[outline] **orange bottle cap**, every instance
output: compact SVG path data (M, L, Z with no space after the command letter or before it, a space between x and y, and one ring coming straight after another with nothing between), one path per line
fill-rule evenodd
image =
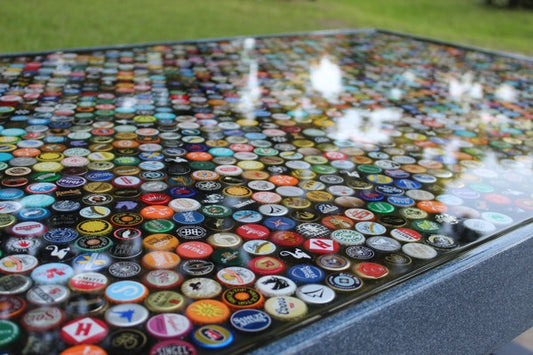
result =
M107 355L107 352L102 348L96 345L82 344L83 345L79 345L68 348L59 354L61 355Z
M143 239L143 247L148 250L153 251L173 251L178 247L179 243L178 239L174 236L170 234L162 233L158 233L156 234L152 234Z
M161 205L152 205L150 206L144 207L140 212L141 216L147 219L167 219L171 218L174 214L175 213L170 207Z
M177 267L181 260L179 256L173 252L165 251L154 251L148 253L143 257L141 262L143 267L150 269L172 269Z
M203 324L222 323L226 321L229 317L231 312L229 308L223 303L219 301L206 299L193 302L186 309L185 314L193 323L198 324Z

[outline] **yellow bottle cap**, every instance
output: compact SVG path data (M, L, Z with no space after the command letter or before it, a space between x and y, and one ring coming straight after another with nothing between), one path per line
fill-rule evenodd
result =
M279 296L270 298L265 302L264 309L272 318L283 321L295 321L300 319L307 314L307 306L304 302L297 298L288 296Z
M151 294L144 300L144 304L149 311L156 313L179 312L186 306L186 301L184 297L180 294L174 291L158 291Z
M106 193L112 190L113 189L113 185L109 183L105 182L90 182L86 184L83 187L84 190L90 193Z
M63 165L57 162L41 162L34 164L32 167L34 171L39 172L58 172L62 170L63 169Z
M109 222L105 220L93 219L95 220L87 220L82 222L77 225L76 229L80 234L97 236L98 235L104 235L108 234L113 230L113 226Z

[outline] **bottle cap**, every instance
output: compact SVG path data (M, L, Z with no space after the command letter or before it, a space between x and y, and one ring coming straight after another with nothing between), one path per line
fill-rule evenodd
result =
M296 321L304 317L307 313L307 307L305 303L301 300L297 298L288 296L280 296L278 297L273 297L268 299L265 303L264 310L273 318L282 321Z
M284 296L291 296L295 291L297 287L295 283L290 279L286 277L277 275L271 275L269 276L264 276L258 279L255 284L256 289L260 292L267 297Z
M83 292L92 293L97 293L104 290L107 286L109 282L107 277L100 273L92 272L83 273L74 275L68 280L68 284L69 288L75 292L85 293Z
M186 305L186 301L183 296L176 292L167 290L168 291L159 291L151 293L144 301L144 305L152 312L157 313L174 312L178 312L182 310Z
M221 325L210 324L208 325L204 325L196 329L191 336L193 343L201 347L211 349L215 349L222 348L227 346L233 342L234 337L231 331L227 328Z
M229 308L223 303L219 301L213 300L204 299L204 300L195 301L188 306L185 311L185 315L195 324L203 324L224 323L229 317L231 312Z
M82 345L78 345L70 347L61 352L60 355L83 355L87 354L96 355L107 355L108 353L102 348L98 346L94 345L84 344L80 344Z
M250 287L233 287L235 288L230 288L223 293L222 297L222 301L231 309L235 310L247 308L261 308L264 302L264 298L262 294L255 289Z
M111 283L105 290L105 298L110 302L119 304L124 303L138 303L143 301L147 297L149 292L147 288L142 284L138 282L129 280L125 280Z
M17 274L13 274L0 277L0 295L14 295L19 294L25 292L30 288L32 284L32 280L28 276Z
M16 318L22 314L26 309L26 301L22 298L17 296L11 295L0 295L0 303L2 306L0 317L3 319L11 319Z
M252 284L255 280L255 274L250 270L243 267L235 266L224 268L217 272L216 276L218 281L228 287L247 286Z
M153 316L146 322L146 330L153 336L160 339L184 338L192 329L192 323L188 318L180 314L170 313L164 313Z
M105 341L105 348L112 354L122 355L141 354L146 353L146 347L148 344L148 336L140 330L136 329L120 329L111 333Z
M189 241L179 245L176 250L177 253L180 257L188 259L206 259L210 257L213 252L213 247L209 244L203 242L197 241Z
M125 303L110 307L105 313L105 321L110 325L116 327L133 327L144 323L148 319L149 313L147 309L141 305L133 303Z
M363 263L358 263L352 266L352 271L358 276L364 279L379 279L384 277L389 274L389 270L384 266L376 263L370 262L361 262Z
M20 334L20 330L17 324L8 320L0 320L0 334L2 334L2 337L0 337L0 347L7 348L15 342L19 338Z
M296 291L296 296L303 301L308 304L318 305L330 303L335 299L336 295L334 290L327 286L321 284L311 283L300 286Z
M143 279L143 283L151 289L158 289L162 290L171 289L180 286L184 279L179 273L173 270L151 270L145 275Z
M193 345L185 341L181 340L176 340L168 340L159 342L152 347L149 354L152 355L180 354L197 355L197 352Z
M402 245L402 251L409 256L416 259L431 259L436 257L438 253L433 247L420 243L410 243Z
M70 297L70 292L68 288L62 285L40 285L32 287L26 294L26 299L31 303L35 305L42 306L50 306L60 304L66 301Z
M344 272L336 272L331 274L326 277L326 284L334 290L342 292L351 292L359 289L363 286L363 282L353 274Z
M56 307L41 307L30 310L23 317L21 321L22 325L30 332L45 332L56 328L60 326L64 322L65 318L65 313L60 308Z
M316 259L317 265L326 270L333 271L340 271L348 269L352 263L348 259L340 255L334 254L326 254L321 256Z
M214 298L218 296L222 292L222 288L220 284L214 280L209 278L203 278L197 277L185 281L181 286L181 290L183 294L187 297L194 299Z
M239 310L233 313L230 319L231 325L236 329L243 332L247 332L253 333L260 332L269 328L272 322L271 317L266 313L260 310L252 309L242 309L244 310Z
M269 256L262 256L251 259L248 264L248 268L254 272L259 275L271 275L280 274L285 268L285 264L280 260L276 258Z
M105 322L100 319L89 317L75 319L65 324L61 329L61 337L65 343L73 345L78 344L89 344L98 343L106 337L108 333L108 328Z
M153 251L144 255L142 259L142 266L151 270L158 269L172 269L176 267L180 263L181 259L178 255L172 252L166 251Z

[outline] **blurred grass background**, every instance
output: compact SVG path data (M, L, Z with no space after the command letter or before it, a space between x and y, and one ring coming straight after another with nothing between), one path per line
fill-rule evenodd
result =
M500 9L484 5L484 0L149 0L0 0L0 52L31 51L39 50L192 39L330 29L374 27L411 33L459 43L533 55L533 11L521 9Z

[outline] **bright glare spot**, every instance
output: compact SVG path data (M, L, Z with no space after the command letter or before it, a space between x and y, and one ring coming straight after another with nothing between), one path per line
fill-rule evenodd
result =
M507 84L502 84L495 92L495 94L496 98L502 101L512 102L516 100L517 96L517 91L511 86Z
M397 88L394 88L390 90L390 94L389 95L390 99L394 100L398 100L402 98L402 90Z
M401 119L401 110L387 108L389 109L379 109L374 111L370 111L351 109L346 111L344 116L338 119L333 132L330 132L329 137L340 140L349 140L372 144L388 142L391 136L385 128L386 122L389 122Z
M415 82L416 80L416 76L413 72L409 71L407 71L402 75L404 79L405 80L409 82Z
M449 84L449 95L454 99L459 100L471 98L474 99L479 99L483 98L483 89L481 84L473 81L473 77L471 73L468 73L462 76L461 80L458 80L455 78L450 79Z
M135 106L137 102L137 99L135 98L127 98L122 102L121 107L131 108Z
M310 68L310 76L312 88L320 93L329 101L335 101L337 96L342 90L342 72L339 66L332 62L329 58L325 56L321 58L319 65L312 65Z
M248 51L253 50L255 47L255 39L253 38L246 38L244 41L244 49Z

